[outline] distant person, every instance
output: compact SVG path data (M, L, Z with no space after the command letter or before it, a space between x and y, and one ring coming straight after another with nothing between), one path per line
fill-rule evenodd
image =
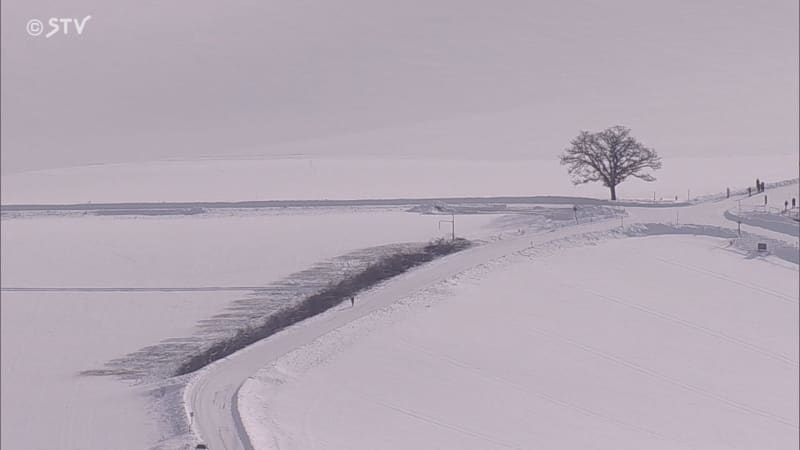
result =
M751 190L753 188L749 187L748 186L747 192L748 190L748 196L751 196L752 195Z
M354 306L354 296L351 296L351 307Z
M765 190L765 182L763 181L761 181L761 192L764 192Z
M756 188L757 192L760 192L761 190L761 186L760 181L757 177L756 179Z
M791 205L793 210L796 206L796 198L792 198Z
M730 187L726 188L726 198L730 198L730 188L728 188Z
M788 209L788 205L789 203L787 199L785 202L785 211L789 210Z

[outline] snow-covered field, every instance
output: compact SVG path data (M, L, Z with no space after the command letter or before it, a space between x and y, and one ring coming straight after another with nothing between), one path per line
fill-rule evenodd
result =
M2 224L2 271L4 287L197 287L262 286L275 279L305 268L317 262L360 248L398 242L423 241L447 235L450 225L439 227L440 216L411 214L398 209L299 208L250 211L226 211L199 215L167 217L67 215L4 218ZM492 216L471 215L459 217L457 225L461 236L473 234L492 221Z
M772 450L798 447L798 266L800 262L800 209L782 214L786 202L799 198L797 0L763 2L594 0L547 1L381 0L213 2L209 1L2 0L0 204L0 443L1 450L194 450L201 441L212 450L299 449L467 448ZM598 181L575 186L558 158L585 133L621 126L660 158L652 183L630 176L616 188L617 202ZM606 181L658 163L607 133L596 143L610 152ZM758 178L766 183L767 193L742 195Z
M251 211L183 217L151 217L41 216L2 219L2 288L56 288L47 292L2 292L2 448L37 449L59 448L80 450L147 448L165 437L159 411L152 411L148 386L132 387L114 378L80 376L80 371L102 368L105 363L165 339L187 337L197 332L197 323L210 318L250 291L162 291L158 288L260 287L323 260L357 249L394 242L425 241L447 233L437 227L440 217L411 214L396 210L323 210ZM493 220L492 216L467 216L457 219L462 233L476 233ZM58 292L57 288L98 288L110 288L101 292ZM153 289L142 292L124 292L130 287Z
M720 449L790 449L798 447L798 266L770 258L747 259L728 248L726 239L685 236L663 236L610 241L546 252L530 251L478 267L341 328L280 359L244 386L239 405L246 413L246 425L256 449L429 448Z
M424 198L450 196L561 195L608 198L608 190L599 184L573 186L556 156L560 149L554 147L551 159L505 160L485 160L358 158L319 158L301 155L289 158L227 160L160 161L147 163L113 164L37 171L3 176L2 187L4 204L25 203L53 203L270 200L393 198ZM648 183L633 179L619 186L618 194L623 198L668 199L693 197L725 191L725 187L748 186L758 177L768 182L797 177L798 154L708 158L696 157L665 157L664 168L657 173L658 183Z
M88 377L79 373L167 340L197 336L198 326L230 307L233 302L262 287L321 262L359 249L392 243L426 241L449 233L447 217L406 212L397 208L276 208L263 210L215 210L192 216L97 216L65 211L50 214L3 214L2 225L2 448L50 449L56 441L62 449L149 448L181 431L164 424L164 410L153 400L162 394L161 385L135 385L108 377ZM796 294L792 300L757 311L730 309L734 318L705 311L658 308L669 299L658 292L689 295L677 288L690 289L668 264L647 265L636 259L663 250L675 262L688 261L707 269L706 264L722 264L745 283L790 295L786 283L797 283L797 266L772 257L749 259L745 255L724 250L705 252L725 241L686 238L648 238L565 251L564 260L550 254L539 262L523 260L486 273L469 271L480 284L463 275L438 286L444 291L427 292L399 303L400 314L367 315L368 331L386 326L386 332L365 333L362 321L335 332L276 366L299 376L287 376L287 389L307 385L312 393L315 374L330 364L314 366L304 351L323 350L317 356L334 366L352 362L352 370L388 377L365 392L380 399L391 375L380 370L425 372L424 380L451 376L466 387L480 374L444 366L440 375L435 360L401 368L390 363L372 366L358 347L340 341L363 342L418 362L403 341L388 343L404 327L427 321L430 327L452 312L453 330L441 328L442 341L465 333L492 333L483 340L488 346L475 348L475 357L509 357L490 344L499 345L512 339L507 334L524 327L525 315L511 317L507 328L500 325L504 316L527 306L552 305L541 312L568 323L581 298L575 288L553 287L560 275L578 283L581 274L606 273L616 266L589 262L609 258L616 264L632 265L642 282L625 283L634 301L654 301L644 305L731 337L721 344L736 342L751 370L740 378L722 379L719 392L703 384L707 370L730 367L731 347L706 356L720 365L690 365L691 373L670 371L637 359L641 347L610 348L623 339L623 331L655 330L630 317L594 310L596 318L611 323L603 333L610 339L582 343L725 399L797 423L785 404L768 397L754 402L752 396L763 392L747 390L742 397L728 391L733 382L745 389L762 374L754 369L752 357L796 355L787 372L797 375L796 349L779 347L785 335L758 335L759 323L776 333L786 333L786 317L796 317ZM90 201L245 200L267 198L367 198L549 194L607 195L601 187L573 188L564 181L563 168L508 162L485 166L473 160L456 164L440 161L375 162L283 160L276 167L265 161L263 166L247 169L253 162L202 161L201 163L108 166L3 176L3 203ZM255 443L272 443L273 436L304 447L306 443L337 448L351 436L345 426L338 435L332 423L298 431L297 409L323 407L306 398L287 409L282 402L266 411L260 400L269 395L284 396L272 384L246 384L246 416ZM532 215L457 215L457 234L490 243L481 251L498 256L521 242L526 247L528 234L571 224L571 205L544 205ZM442 421L439 426L467 429L466 448L488 437L491 440L506 427L517 427L520 434L500 435L499 443L523 443L534 429L517 421L531 422L519 409L508 421L487 418L482 415L511 392L500 389L494 398L494 381L462 398L483 393L485 402L472 419L456 403L425 412L431 404L393 406L421 408L425 419ZM738 159L728 177L714 172L705 177L698 166L694 175L668 176L665 162L663 181L652 185L630 183L626 197L652 198L652 193L676 191L684 200L686 180L692 178L692 197L750 184L753 160ZM722 214L734 206L733 200L683 208L630 208L624 221L711 223L736 229ZM337 417L357 422L360 414L376 414L389 420L382 427L360 427L364 439L391 436L399 427L431 438L423 447L451 445L452 433L415 428L425 421L402 423L373 405L361 411L337 411ZM546 346L525 348L532 360L550 355L552 367L565 363L566 370L593 370L586 351L569 349L583 358L557 357L552 336ZM522 366L525 380L510 378L535 393L552 374L533 365L508 365L502 373L486 372L497 380L520 375L514 371ZM645 434L621 426L621 432L601 420L600 426L585 417L583 422L575 420L603 437L598 445ZM768 181L792 177L796 162L767 158L757 174ZM691 296L702 301L718 300L715 277L695 280ZM569 411L554 416L528 401L524 410L552 424L568 419ZM470 354L474 341L470 336L457 345L437 342L424 348L444 354L456 346ZM796 235L744 225L743 229L796 245ZM529 290L526 284L544 277L536 265L551 262L551 273L543 281L546 298ZM353 385L333 383L330 407L354 394ZM797 194L797 184L769 191L771 206ZM602 384L600 380L574 392L585 393L604 387L622 392L628 384ZM281 169L280 164L301 165L328 175L305 175ZM599 411L607 417L633 420L623 409L634 401L614 405L619 411ZM413 384L421 381L410 377L406 393L425 393L431 386ZM605 294L605 278L592 275L590 288ZM772 325L770 315L774 308L795 309ZM632 392L638 396L645 387L639 378L628 376ZM765 372L765 383L779 389L780 374ZM508 172L508 176L494 176L490 187L480 170ZM415 442L396 440L378 447L418 447ZM582 204L578 212L590 216L606 212ZM732 293L731 304L747 307L741 292ZM665 416L640 416L644 428L655 426L644 420L666 419ZM474 425L463 420L487 420L475 437ZM669 323L656 321L665 333L676 333ZM421 328L419 338L433 338L434 330ZM742 200L745 207L761 202L761 196ZM450 273L453 269L433 264L434 273ZM47 288L47 291L10 291L9 288ZM686 343L718 348L686 336ZM622 370L612 364L598 366L598 371ZM368 447L376 441L352 441L351 445ZM491 294L505 280L504 295ZM260 420L265 414L275 418L274 425ZM599 229L615 226L607 223L589 224ZM476 264L468 258L463 263L466 270ZM691 394L669 397L689 401ZM742 319L747 327L745 331L735 328ZM535 343L529 334L518 342ZM437 396L419 395L420 399L434 401ZM561 291L568 297L552 303ZM569 334L566 338L578 339L587 335ZM653 382L670 384L656 375ZM751 355L753 347L767 351ZM536 379L536 389L524 383ZM463 304L464 312L449 311ZM601 402L602 395L585 401ZM596 404L580 404L592 411ZM673 428L657 429L671 435ZM566 433L576 440L581 433Z
M0 315L2 319L2 448L15 449L139 449L148 448L161 438L162 429L152 408L149 389L145 386L130 386L114 378L81 376L80 371L101 367L109 360L163 339L191 334L196 322L217 313L230 301L218 293L198 292L155 293L77 293L3 292Z

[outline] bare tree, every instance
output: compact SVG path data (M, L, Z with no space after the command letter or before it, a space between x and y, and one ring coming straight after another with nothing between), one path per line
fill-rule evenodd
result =
M643 172L647 169L660 169L662 165L660 158L654 150L643 145L630 135L630 129L622 126L615 126L596 133L581 131L579 135L571 141L571 146L567 148L560 158L561 165L567 165L574 185L600 181L611 190L611 200L616 200L616 186L631 176L648 182L656 180L651 174Z

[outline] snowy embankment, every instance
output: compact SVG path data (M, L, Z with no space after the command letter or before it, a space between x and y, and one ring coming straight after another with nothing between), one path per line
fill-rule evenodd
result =
M738 202L736 206L726 210L724 214L727 219L735 223L742 223L763 229L785 234L796 238L800 238L800 219L798 215L798 201L800 201L800 187L795 179L780 183L776 183L763 193L752 196L744 197Z
M368 313L390 305L396 300L423 288L450 278L467 269L527 248L533 245L533 239L539 245L562 238L591 231L600 232L615 228L615 221L587 222L584 217L578 226L558 229L538 228L549 232L529 234L516 232L503 233L486 245L449 257L437 264L426 266L398 279L388 282L384 288L368 292L362 298L361 307L321 315L254 345L244 351L218 362L199 373L187 387L185 396L188 412L196 412L195 431L211 445L234 448L246 448L247 436L242 435L238 421L238 412L234 406L238 401L239 386L266 361L270 361L293 349L311 342L316 338ZM646 207L630 208L627 215L618 216L619 221L654 222L661 232L696 233L729 236L736 232L727 227L731 224L721 215L733 200L699 204L683 208L652 208ZM670 221L679 217L692 223L706 223L702 226L666 226ZM796 243L779 240L781 247L798 249ZM749 233L748 226L743 226L743 236ZM745 253L752 254L752 249L745 249ZM780 189L771 192L780 193ZM579 211L586 207L579 206Z
M411 448L415 447L524 448L540 445L563 448L685 448L727 446L726 436L748 448L795 448L797 439L797 243L791 237L744 225L742 237L723 215L735 199L671 211L631 210L630 221L661 219L655 224L630 226L626 231L599 230L550 240L527 249L505 252L419 291L389 300L376 291L376 311L309 341L296 341L302 348L280 358L236 394L254 448ZM655 237L587 246L615 237L694 233L718 238ZM769 240L773 255L757 253L755 243ZM769 195L789 195L797 189L796 183L773 191ZM292 336L281 336L273 343L291 349ZM319 317L304 325L309 329L334 318ZM464 307L462 292L472 289L470 307ZM413 324L420 321L429 323L422 337ZM493 282L486 272L497 272L502 282ZM677 225L682 220L706 225Z
M349 299L354 306L356 295L363 291L373 288L385 281L432 260L466 249L472 244L468 240L459 238L452 240L441 239L431 243L394 249L381 256L368 260L364 267L340 278L329 274L327 286L316 289L295 303L285 305L276 311L251 318L249 326L237 329L230 337L215 342L181 362L175 374L179 376L194 372L212 363L235 353L286 328L344 303Z
M766 208L760 209L750 209L742 211L735 208L725 212L725 217L734 222L738 222L782 233L796 237L800 237L800 222L795 218L797 213L797 209L784 211L778 210L770 210Z
M798 327L797 266L771 257L747 259L724 238L672 236L609 240L629 233L602 232L558 240L482 264L438 284L399 299L388 306L325 335L275 361L242 388L238 399L254 448L614 448L796 448L798 432ZM639 226L633 234L649 232Z

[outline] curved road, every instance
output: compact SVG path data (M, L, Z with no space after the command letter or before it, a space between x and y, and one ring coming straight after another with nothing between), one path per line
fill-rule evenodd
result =
M583 224L552 231L520 236L494 242L450 255L421 266L361 295L354 307L339 307L296 325L246 348L201 370L186 387L184 396L187 412L194 412L193 429L210 450L253 450L241 422L236 405L238 390L247 379L269 363L294 349L310 343L317 338L358 318L390 305L395 301L475 266L526 249L534 240L537 245L571 235L594 231L604 231L620 226L619 219ZM625 224L649 222L664 223L678 222L731 227L731 223L723 218L723 213L736 205L737 198L679 208L628 208L630 216L625 218ZM749 228L749 231L764 235L766 230ZM792 193L797 189L796 184L783 188ZM746 200L757 200L755 196Z

